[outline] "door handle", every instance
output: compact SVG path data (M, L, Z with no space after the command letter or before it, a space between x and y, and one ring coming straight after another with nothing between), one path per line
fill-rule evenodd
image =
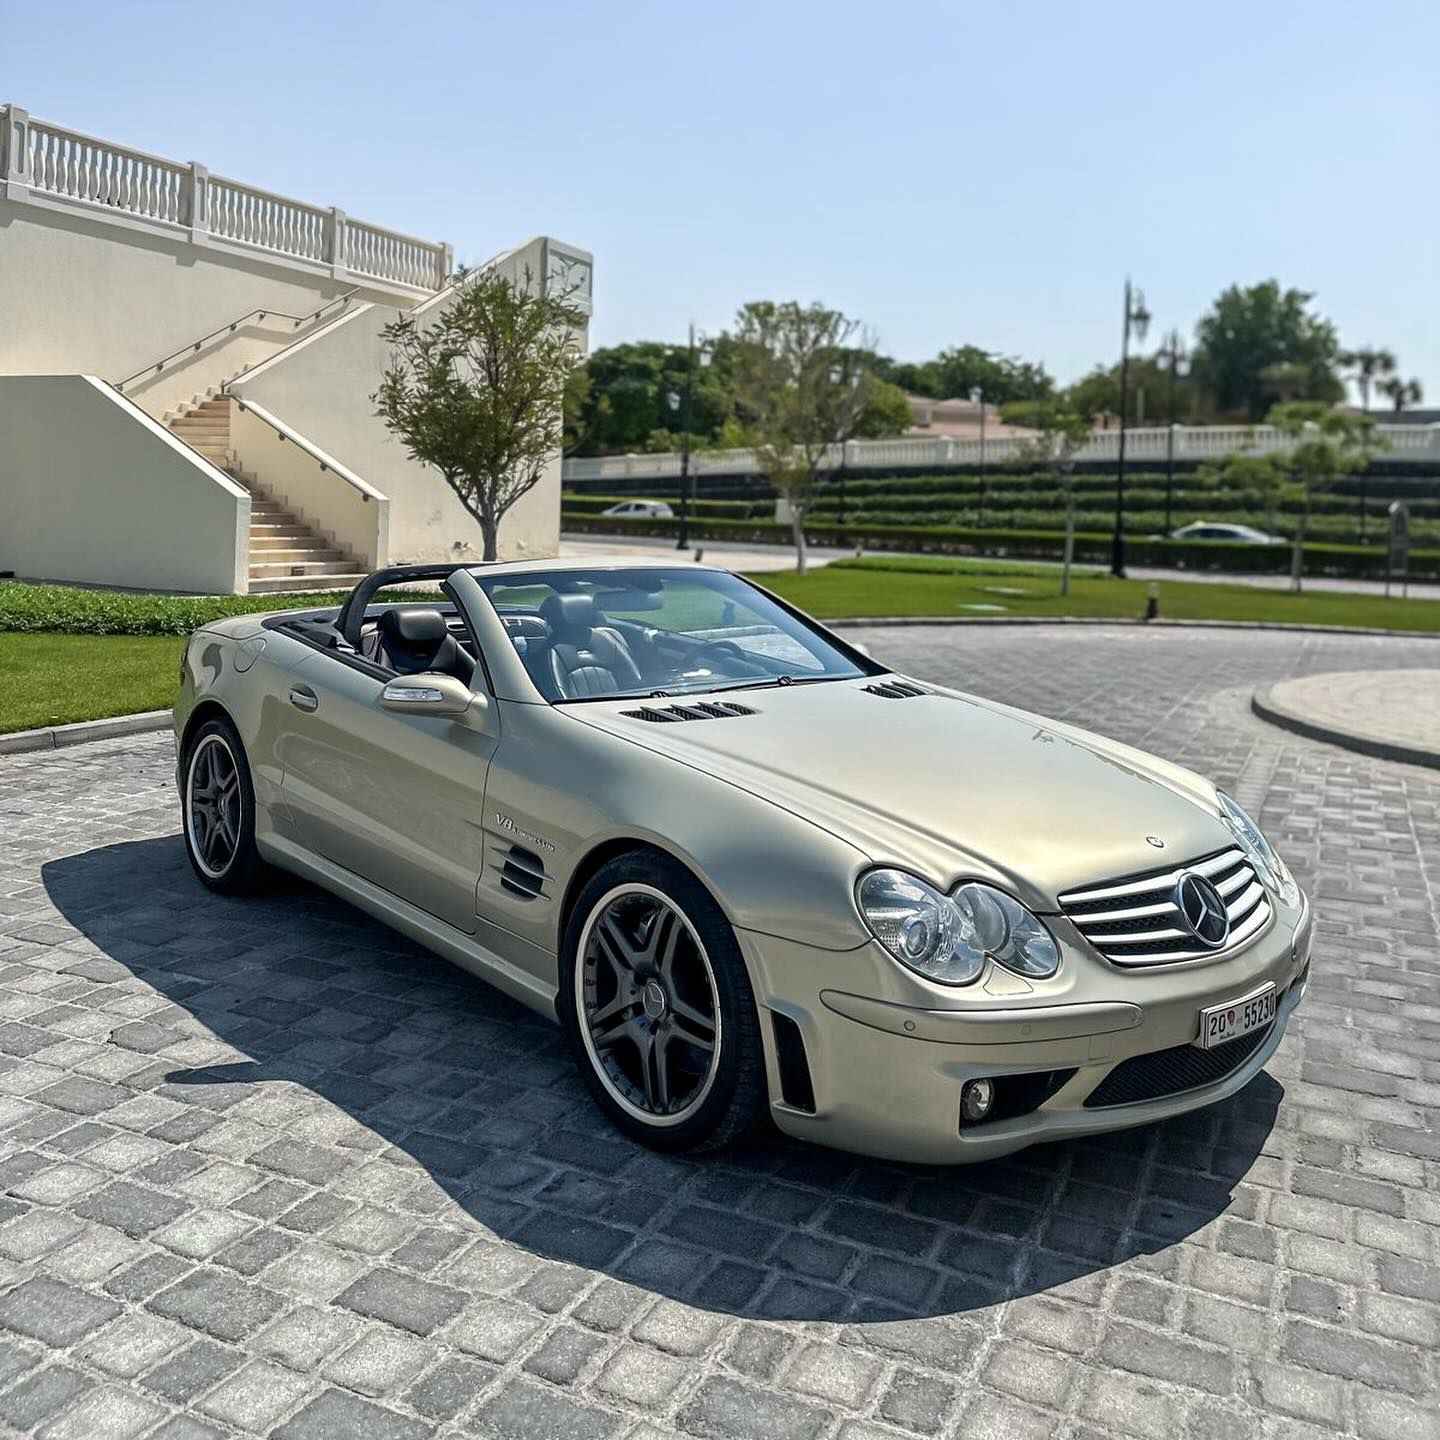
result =
M318 709L318 699L314 692L307 686L295 686L290 689L288 698L292 705L305 712L313 712Z

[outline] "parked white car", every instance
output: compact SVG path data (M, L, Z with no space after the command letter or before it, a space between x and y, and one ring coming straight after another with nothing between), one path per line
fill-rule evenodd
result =
M1171 532L1171 539L1188 541L1205 540L1271 545L1285 543L1283 538L1246 525L1214 522L1193 522Z
M637 519L667 519L675 517L670 503L653 500L632 500L618 503L602 512L604 516Z

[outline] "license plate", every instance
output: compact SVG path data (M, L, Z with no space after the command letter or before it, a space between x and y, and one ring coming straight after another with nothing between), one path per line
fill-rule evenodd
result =
M1274 1020L1276 1014L1277 996L1275 986L1269 983L1263 990L1235 1001L1202 1009L1200 1013L1200 1029L1197 1043L1200 1048L1209 1049L1239 1038L1265 1026Z

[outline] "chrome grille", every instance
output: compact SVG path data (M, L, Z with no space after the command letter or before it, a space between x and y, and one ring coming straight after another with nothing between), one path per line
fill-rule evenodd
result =
M1257 936L1271 918L1271 906L1262 884L1242 851L1235 847L1177 867L1146 873L1101 886L1059 896L1061 910L1092 945L1111 963L1131 968L1212 957L1232 951ZM1176 902L1175 891L1181 876L1189 871L1204 876L1215 886L1229 914L1230 934L1222 947L1206 947L1190 930Z

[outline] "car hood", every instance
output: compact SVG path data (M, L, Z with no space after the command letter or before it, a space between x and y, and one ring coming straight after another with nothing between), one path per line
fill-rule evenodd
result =
M562 707L574 719L733 783L820 825L882 864L901 865L947 887L963 877L987 878L1007 886L1033 907L1052 910L1065 890L1210 854L1232 840L1216 811L1214 786L1187 770L1102 737L967 694L926 685L918 697L886 699L858 681L733 691L721 697L754 711L749 715L660 723L636 715L702 699L582 703Z

